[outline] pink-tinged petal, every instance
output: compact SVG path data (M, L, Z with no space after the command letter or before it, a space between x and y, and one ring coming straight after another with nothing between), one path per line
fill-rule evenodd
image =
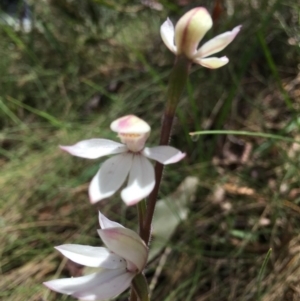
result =
M77 263L83 265L91 267L100 267L108 269L126 269L126 261L122 258L115 254L111 253L108 249L101 247L96 247L74 244L67 244L56 247L57 250L61 252L64 256Z
M77 143L71 146L60 146L61 149L75 156L90 159L95 159L107 155L122 153L127 151L127 147L123 144L115 142L110 140L104 139L90 139L88 140L84 140Z
M219 68L225 65L229 62L229 59L225 56L220 58L215 57L200 59L198 59L194 60L194 62L199 64L206 68L213 69Z
M102 240L109 250L123 258L127 261L129 265L127 267L130 272L141 272L146 264L148 254L148 250L144 242L137 233L129 229L125 228L108 228L110 229L98 230L98 232Z
M160 30L161 37L164 43L169 49L169 50L175 54L176 54L176 47L174 43L174 26L170 19L168 17L167 20L161 25Z
M99 222L101 229L111 228L115 228L118 227L125 228L122 225L116 222L110 220L106 217L99 211Z
M112 122L110 126L112 131L119 133L128 134L144 134L150 132L151 129L149 125L145 121L134 115L128 115L123 117L122 117Z
M186 154L173 147L169 146L155 146L157 147L147 148L147 147L143 150L142 154L147 157L151 159L155 160L165 165L178 162L179 161L184 158Z
M80 299L81 300L99 300L97 301L110 299L118 295L124 291L130 284L134 276L134 274L127 272L126 269L116 269L114 270L104 270L100 272L80 277L72 278L68 278L52 280L44 283L45 286L54 291L72 296Z
M211 55L221 51L222 50L229 44L230 44L239 32L242 26L241 25L236 27L231 31L229 31L219 35L205 43L197 52L194 56L194 58L203 58Z
M129 175L128 183L127 187L122 190L121 195L122 200L129 206L133 205L140 201L149 195L153 189L155 184L155 180L154 169L151 163L142 155L134 155L131 169Z
M89 194L91 203L95 203L114 194L121 186L125 180L128 174L132 164L133 154L128 153L124 153L115 156L105 161L102 165L98 172L92 180L89 187Z

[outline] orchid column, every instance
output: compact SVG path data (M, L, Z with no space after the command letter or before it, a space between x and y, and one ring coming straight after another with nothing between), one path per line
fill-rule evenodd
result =
M163 123L161 128L160 145L167 145L169 142L171 130L176 109L181 95L184 89L192 63L200 64L201 66L212 69L219 68L227 64L229 60L226 56L219 58L210 56L222 50L233 40L240 30L241 26L237 26L231 31L219 35L207 42L198 49L198 45L206 33L212 26L213 23L211 17L206 9L202 7L198 7L189 11L179 20L174 29L172 22L168 19L162 24L160 33L163 41L168 48L176 55L175 63L171 73L169 81L166 105L163 118ZM144 225L140 234L147 245L149 243L151 228L151 224L156 203L163 170L163 165L157 162L155 168L156 183L154 188L148 199L148 203Z

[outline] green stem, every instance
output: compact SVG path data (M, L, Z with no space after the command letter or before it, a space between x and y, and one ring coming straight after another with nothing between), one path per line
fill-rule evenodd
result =
M142 231L145 218L146 210L146 201L145 199L143 200L139 202L138 201L137 207L139 223L139 232L141 233Z
M168 89L167 98L167 102L164 113L159 145L168 145L171 133L172 126L175 113L179 100L185 86L188 76L191 63L184 57L177 57L173 68L171 72ZM155 168L155 175L156 183L154 188L148 199L147 209L145 199L137 205L139 220L139 232L141 237L148 246L150 240L152 219L154 212L163 171L163 165L157 161ZM131 287L130 301L137 301L137 294L133 287Z
M177 57L171 73L168 88L167 97L167 101L163 117L163 121L161 129L160 141L159 145L168 145L171 133L174 118L176 109L181 95L183 91L187 81L191 64L191 62L186 58L182 56ZM149 242L151 233L151 225L157 199L163 172L163 166L161 163L157 162L155 166L155 177L156 181L155 186L148 198L147 210L143 229L141 229L140 234L142 238L148 246Z
M139 202L138 201L137 208L139 224L139 232L141 233L142 231L145 218L146 210L146 201L145 199ZM131 287L130 297L129 301L137 301L137 296L136 291L134 288L134 286Z
M137 301L137 296L135 291L132 285L131 287L130 296L129 301Z

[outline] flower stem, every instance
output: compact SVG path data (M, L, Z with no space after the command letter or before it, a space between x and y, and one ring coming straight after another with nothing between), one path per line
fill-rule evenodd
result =
M145 199L137 203L137 207L139 223L139 232L141 233L143 229L144 219L145 221L146 207L146 201Z
M144 198L143 200L137 203L138 218L139 222L139 232L141 233L142 231L145 218L146 210L146 201ZM129 301L137 301L138 298L135 290L133 286L132 285L131 290Z
M173 122L177 106L181 95L183 91L188 78L191 63L186 57L182 56L178 56L171 72L170 77L168 88L167 97L167 101L163 117L163 122L161 128L160 141L159 145L168 145L170 138ZM140 227L140 235L148 246L150 238L151 232L151 225L157 199L163 172L163 166L161 163L157 162L155 166L155 177L156 181L155 186L153 190L149 196L144 224L142 230Z
M131 288L129 301L137 301L137 296L135 291L133 287L133 285Z
M163 122L161 128L160 141L159 145L168 145L171 133L173 121L178 103L186 83L188 76L191 63L184 57L177 57L173 68L171 72L168 88L167 97L167 102L163 117ZM150 240L152 219L154 212L163 171L163 165L157 161L155 168L155 175L156 183L154 188L148 199L147 209L145 199L137 205L139 220L139 230L141 238L145 241L146 245L148 245ZM130 297L130 301L137 301L137 296L135 291L132 287Z

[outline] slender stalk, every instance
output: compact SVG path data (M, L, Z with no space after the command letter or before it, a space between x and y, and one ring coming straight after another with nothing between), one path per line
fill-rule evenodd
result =
M185 57L181 56L182 57L177 57L173 68L171 72L168 88L167 101L163 117L163 122L161 128L160 140L159 145L168 145L171 133L174 118L176 109L187 80L191 63ZM147 209L145 200L139 203L138 202L139 228L139 232L141 237L148 246L150 240L152 220L158 195L161 180L163 171L163 165L157 161L155 168L155 175L156 183L154 188L148 199ZM137 296L133 287L131 287L130 301L137 301Z
M139 222L139 231L141 234L141 230L142 231L145 218L146 210L146 201L145 199L137 203L138 218Z
M181 95L184 89L188 76L191 63L188 59L183 56L177 57L173 68L171 72L168 88L167 97L167 101L163 117L163 122L161 128L160 142L159 145L168 145L170 139L173 122L177 106ZM151 232L151 226L154 212L159 190L163 172L163 166L161 163L157 162L155 166L155 175L156 183L154 188L148 198L148 201L145 220L142 230L140 227L140 235L148 246L150 238Z
M130 295L129 301L137 301L137 296L135 291L133 287L134 286L131 286Z
M139 227L139 232L141 233L142 231L145 217L146 209L146 201L145 199L139 202L138 201L137 208L138 215ZM135 291L133 286L132 285L131 289L129 301L137 301L137 295Z

